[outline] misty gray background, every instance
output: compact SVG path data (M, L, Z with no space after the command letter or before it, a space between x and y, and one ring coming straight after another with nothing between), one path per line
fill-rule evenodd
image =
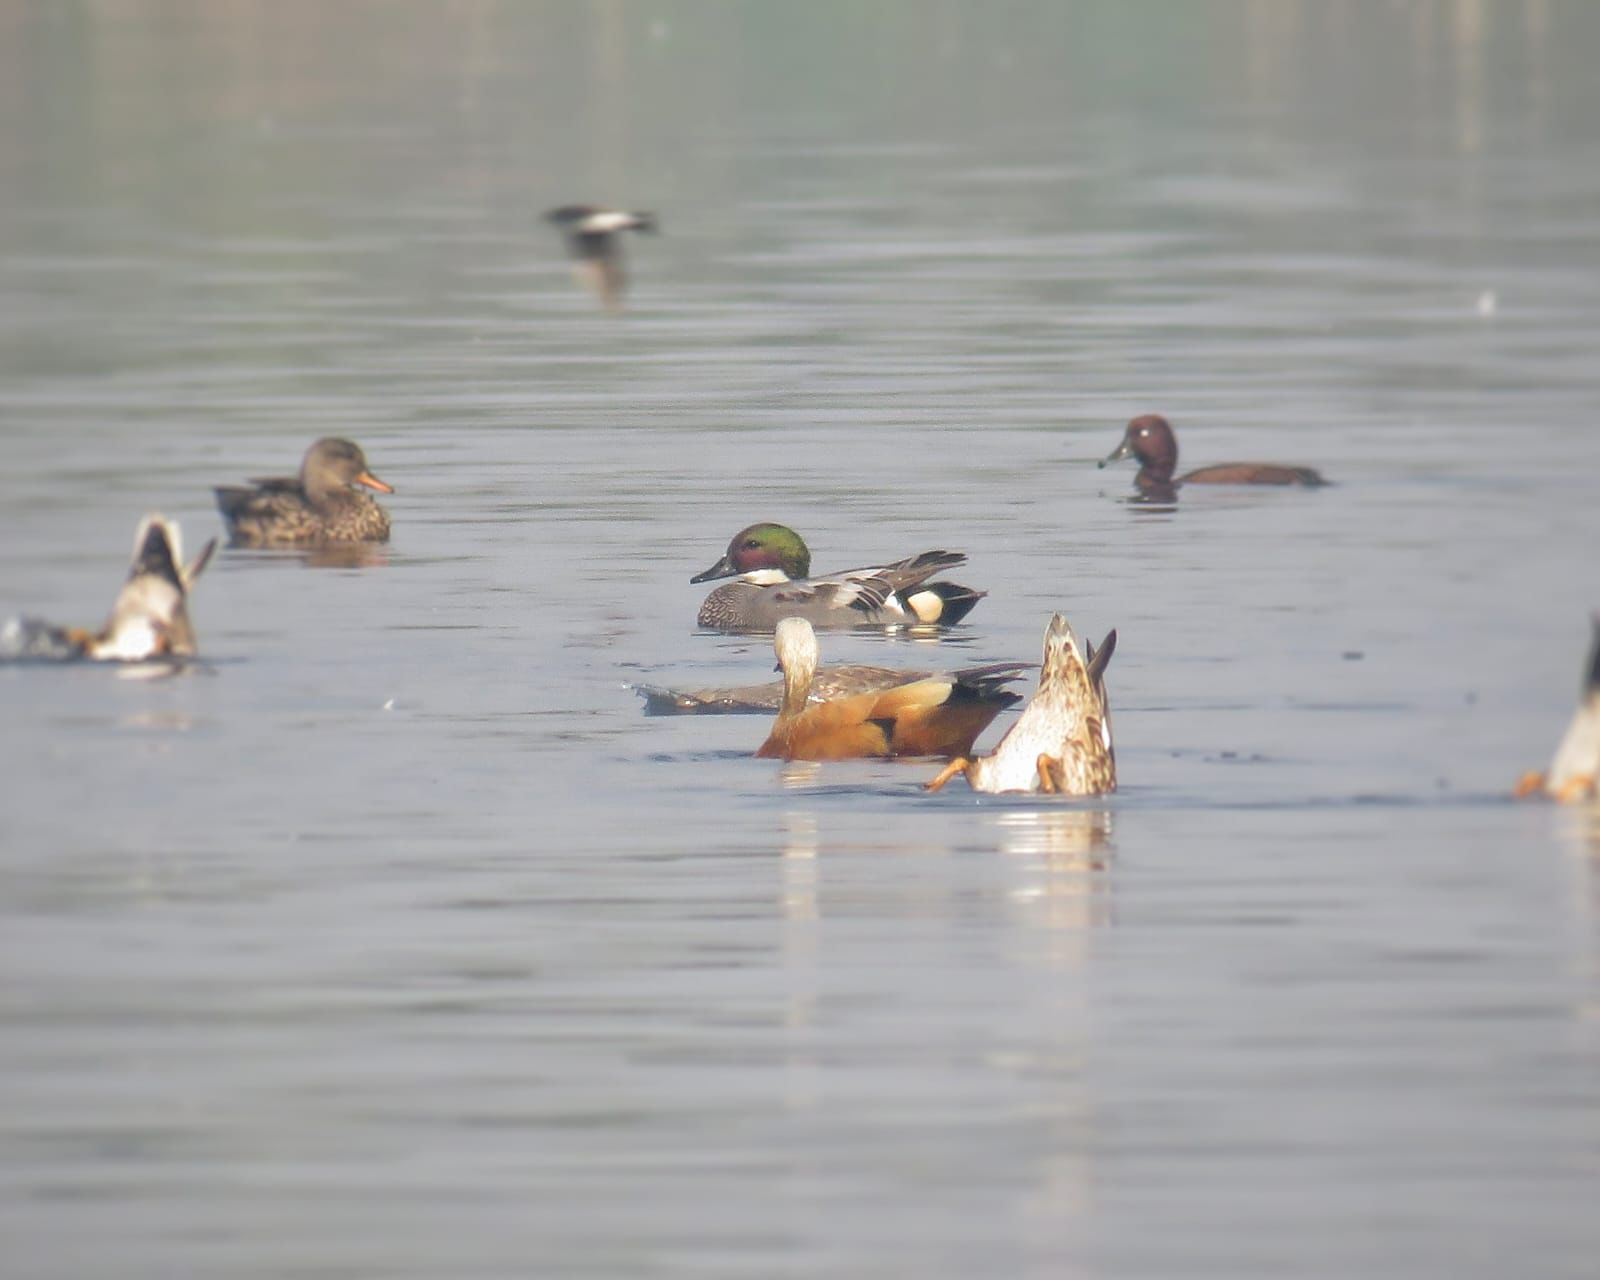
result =
M394 543L371 565L323 568L290 554L222 553L192 602L210 673L144 684L92 667L0 669L0 1238L7 1276L1307 1276L1590 1277L1600 1245L1597 819L1506 799L1518 773L1544 763L1573 705L1596 589L1600 352L1600 7L1583 2L1250 3L155 4L0 7L0 611L94 625L111 603L141 513L178 516L192 548L219 530L209 486L291 469L317 435L350 435L394 487ZM1111 675L1123 789L1102 803L921 795L924 764L755 762L760 719L646 719L627 683L746 683L770 672L765 641L694 634L698 571L754 519L798 527L823 571L953 545L987 600L942 641L826 636L826 657L930 665L1035 657L1049 613L1122 637ZM1255 459L1319 466L1336 484L1324 492L1192 491L1172 510L1128 506L1132 468L1095 471L1130 415L1171 416L1188 464ZM544 208L579 199L658 211L664 235L630 242L631 308L612 318L576 287Z

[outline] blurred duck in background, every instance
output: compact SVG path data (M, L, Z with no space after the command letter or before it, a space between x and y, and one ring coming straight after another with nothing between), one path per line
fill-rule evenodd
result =
M648 212L631 212L584 204L570 204L549 210L544 217L564 231L579 282L594 292L608 311L621 311L626 279L621 232L656 233L659 229L655 215Z

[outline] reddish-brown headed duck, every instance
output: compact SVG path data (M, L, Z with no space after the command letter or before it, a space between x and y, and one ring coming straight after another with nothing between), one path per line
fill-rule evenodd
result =
M1174 497L1178 486L1186 484L1228 484L1321 486L1327 481L1313 468L1261 463L1225 463L1205 467L1174 477L1179 451L1174 431L1166 419L1159 414L1137 416L1128 423L1122 440L1116 449L1099 463L1100 467L1133 456L1142 464L1134 482L1143 495L1166 498Z

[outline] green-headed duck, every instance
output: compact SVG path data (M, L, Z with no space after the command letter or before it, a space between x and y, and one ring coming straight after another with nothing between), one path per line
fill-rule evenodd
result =
M737 580L715 589L704 601L697 617L698 626L725 631L770 632L784 617L802 617L819 627L906 625L953 625L968 614L984 593L948 582L928 582L934 574L965 562L961 552L933 550L890 564L810 578L810 553L802 538L790 528L772 523L758 523L738 532L719 561L689 580L694 584L737 575Z

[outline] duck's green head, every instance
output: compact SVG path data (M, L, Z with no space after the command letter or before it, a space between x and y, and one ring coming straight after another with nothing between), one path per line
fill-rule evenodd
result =
M810 573L810 552L799 535L785 526L772 523L758 523L740 531L730 542L726 552L713 566L691 578L693 584L763 570L777 570L790 579L805 579Z

